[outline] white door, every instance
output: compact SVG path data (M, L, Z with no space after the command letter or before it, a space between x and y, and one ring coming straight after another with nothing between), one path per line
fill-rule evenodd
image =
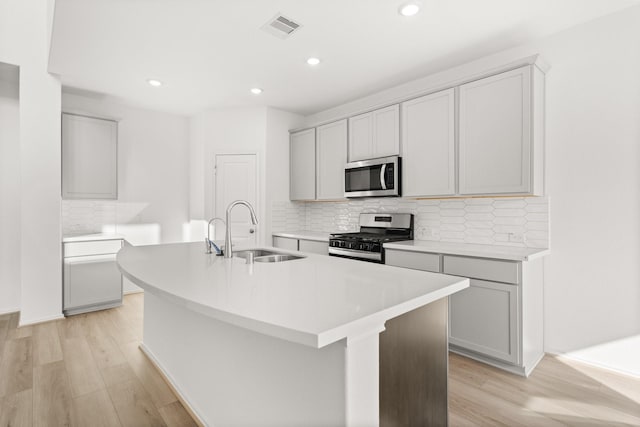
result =
M256 167L257 163L255 154L226 154L215 156L215 216L225 219L226 210L229 204L236 200L246 200L252 205L258 215L257 194L257 172ZM230 214L231 232L234 243L253 245L257 244L257 229L251 222L249 211L245 206L236 206ZM223 240L225 232L220 222L216 222L215 235L216 240ZM259 221L265 219L258 216Z

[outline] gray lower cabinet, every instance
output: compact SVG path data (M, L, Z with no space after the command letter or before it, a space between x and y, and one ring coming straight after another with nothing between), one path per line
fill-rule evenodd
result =
M277 248L296 251L298 250L298 239L281 237L277 236L273 236L273 246Z
M273 236L273 246L277 248L324 255L328 255L328 242L302 239L291 238L278 236Z
M513 364L518 364L518 315L517 311L518 291L517 285L471 279L470 287L451 296L450 301L451 309L449 315L449 344L480 353Z
M123 243L122 239L98 241L72 242L63 244L64 261L63 266L63 312L66 316L119 306L122 302L122 276L116 264L116 255Z
M542 259L524 262L385 249L386 264L471 278L470 287L449 297L449 350L527 377L543 356L543 280Z

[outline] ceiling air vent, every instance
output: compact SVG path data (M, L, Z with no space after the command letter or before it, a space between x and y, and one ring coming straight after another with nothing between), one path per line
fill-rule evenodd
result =
M267 23L262 26L262 29L271 34L279 38L284 39L288 38L289 36L301 27L301 25L290 19L278 13L271 19Z

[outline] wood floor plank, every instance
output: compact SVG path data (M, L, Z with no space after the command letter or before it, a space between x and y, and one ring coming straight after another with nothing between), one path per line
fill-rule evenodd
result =
M12 313L9 318L9 322L7 334L6 339L17 339L21 338L30 337L32 334L33 326L28 326L18 327L19 323L19 313Z
M60 426L71 426L71 390L64 362L60 361L35 367L33 378L33 415L35 427Z
M91 335L86 338L97 365L101 369L126 363L126 360L119 347L111 335Z
M136 378L135 380L122 383L111 386L107 389L122 425L142 427L147 426L166 426L166 424L160 415L149 395L145 389Z
M159 408L159 411L162 417L169 427L197 427L197 425L183 406L180 402L174 402Z
M124 382L133 380L137 378L130 365L126 362L121 364L113 366L110 366L100 369L104 382L107 387Z
M154 403L159 407L164 406L177 400L173 393L162 377L139 348L138 342L132 342L121 347L132 369L151 397Z
M33 424L33 397L32 388L21 392L0 398L0 426L5 427L31 427Z
M56 323L58 330L60 340L79 338L85 338L88 334L89 329L87 319L91 314L81 314L68 317Z
M0 362L0 397L17 393L32 388L33 371L32 350L32 337L19 338L7 340L4 347L2 358Z
M105 388L104 382L92 355L89 345L85 338L74 338L63 340L62 342L64 361L69 377L73 398Z
M1 361L4 348L5 344L7 340L7 336L9 324L9 321L10 315L6 314L8 315L3 315L0 319L0 361Z
M72 415L73 425L79 427L83 426L102 427L120 427L121 424L110 397L106 389L102 389L73 399L73 405Z
M48 322L33 326L33 360L34 366L42 365L53 362L60 361L63 359L62 350L60 343L56 322Z

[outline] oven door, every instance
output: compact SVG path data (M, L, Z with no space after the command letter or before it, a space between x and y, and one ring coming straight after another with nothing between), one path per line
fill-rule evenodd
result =
M348 163L345 168L345 197L349 198L360 197L393 196L400 196L400 158L396 156Z

